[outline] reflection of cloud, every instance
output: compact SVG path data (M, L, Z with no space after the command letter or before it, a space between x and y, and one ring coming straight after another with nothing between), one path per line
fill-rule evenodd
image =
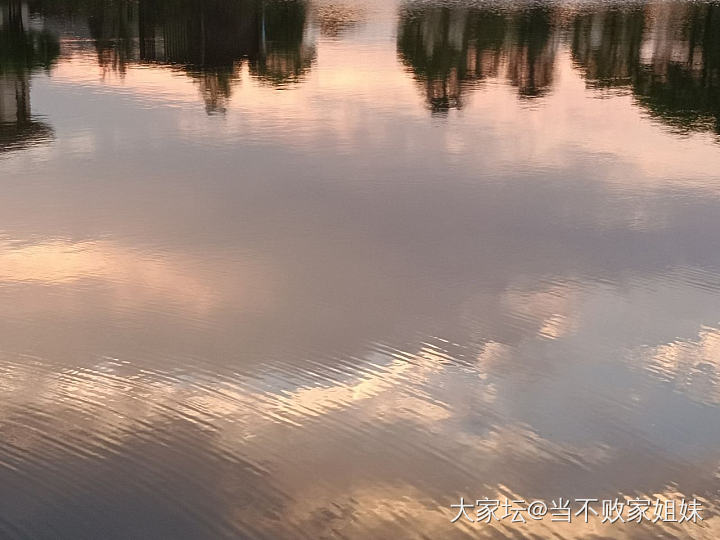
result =
M47 285L57 285L86 279L103 281L115 288L125 301L143 303L156 298L164 298L187 306L200 311L205 311L216 302L215 290L209 283L197 278L186 271L188 264L180 257L168 254L161 257L122 247L108 241L77 243L57 241L38 244L20 245L5 244L0 252L0 282L11 283L30 283L37 282Z
M324 531L326 511L332 512L332 489L315 499L285 475L336 487L340 506L354 508L358 516L350 525L370 537L387 537L381 517L412 516L407 525L443 536L452 526L428 517L454 489L480 480L487 471L521 493L524 487L559 478L587 487L594 484L575 477L592 468L607 484L650 461L655 472L637 472L641 483L653 474L680 479L691 465L665 466L670 460L688 461L689 450L674 451L659 434L655 453L645 451L643 430L663 414L630 408L625 400L625 357L619 359L617 377L597 378L610 341L616 351L648 334L632 335L599 324L580 339L561 341L591 309L572 290L547 284L577 279L577 291L605 305L604 317L632 332L641 315L655 329L663 322L646 315L638 287L663 304L680 289L657 263L673 263L698 251L709 281L717 260L711 247L714 218L694 212L693 188L713 189L715 180L687 185L687 175L712 174L718 150L697 140L677 142L642 120L628 98L611 103L589 98L567 55L559 57L562 92L534 110L517 109L516 89L493 85L462 114L429 128L411 80L401 74L387 43L363 45L363 62L347 62L353 51L345 42L322 43L319 68L292 92L269 92L248 76L223 123L170 106L188 90L191 103L196 97L190 82L156 66L128 69L123 90L135 100L118 100L110 83L96 85L88 107L107 106L112 124L91 113L75 121L64 115L62 143L52 161L56 188L17 169L19 181L3 204L18 237L110 231L118 241L66 244L48 241L1 261L7 281L26 298L40 296L39 309L24 321L10 313L25 304L7 302L4 334L24 348L38 343L12 331L32 327L34 334L50 333L43 322L56 317L45 284L65 283L83 305L64 320L58 333L66 333L66 349L49 357L61 359L39 376L30 363L5 370L0 383L18 393L1 401L5 408L51 418L59 441L75 440L86 448L139 435L182 452L193 435L190 424L213 436L207 462L248 456L272 472L266 483L286 489L290 506L306 502L295 520ZM114 329L98 338L85 331L84 319L94 319L90 328L109 329L124 307L97 302L85 278L103 280L131 302L167 301L197 294L199 310L222 296L225 309L197 332L173 305L156 326L154 315L142 309L123 319L133 326ZM251 253L268 262L279 303L262 312L245 315L246 302L236 300L235 275L245 288L244 263L227 252ZM428 348L401 346L415 354L360 354L367 343L414 343L430 334L465 344L469 332L482 350L468 350L468 365ZM655 208L629 194L630 183L656 180L629 168L646 158L650 170L684 183L682 192L669 192L667 207ZM53 96L63 96L67 104L91 94L75 76L41 82L46 110L54 110ZM612 191L594 152L607 149L613 160L627 158L619 167L626 190ZM67 148L65 134L90 133L100 160L79 160ZM446 167L441 141L445 132L468 144L458 149L457 167ZM119 334L123 340L115 353L133 364L99 362L87 369L73 363L113 354ZM712 308L714 296L696 295L687 318ZM642 227L622 228L634 208L650 208ZM635 287L611 293L592 278L606 272L613 285L630 283ZM141 109L152 121L140 131L127 113ZM225 246L218 258L182 250ZM612 440L614 462L592 446ZM408 509L387 510L403 490ZM423 485L423 494L405 488L402 476ZM373 491L373 480L391 483L400 489ZM343 492L339 479L369 483ZM591 353L573 356L571 347L581 340ZM595 225L617 215L607 235ZM446 492L429 485L447 473ZM150 242L148 252L129 248L133 242ZM659 222L667 229L648 232L644 223ZM20 212L31 207L44 209L31 219ZM660 385L651 385L658 401L667 397ZM157 255L159 246L176 246L177 252ZM688 426L688 433L700 434L708 425ZM42 431L25 430L42 446ZM656 271L662 276L652 284L644 279ZM51 338L36 346L57 347ZM164 426L176 419L176 432Z
M720 532L720 519L717 515L717 504L712 500L697 496L697 500L702 504L704 521L696 523L653 523L647 519L640 523L624 523L618 522L614 524L603 523L600 502L593 505L600 516L591 516L587 524L579 517L573 516L571 524L563 522L553 522L549 513L544 519L535 521L526 517L526 523L512 523L510 518L489 523L470 524L475 537L486 538L509 537L575 539L598 538L612 538L622 540L631 540L637 538L663 537L687 539L712 539ZM632 499L636 498L665 501L673 500L678 502L682 499L691 500L695 495L682 493L672 486L668 486L658 492L650 493L616 494L606 494L607 498ZM528 502L535 500L524 493L513 491L502 485L498 485L478 494L478 498L520 500ZM603 499L602 494L579 494L575 498L586 497ZM573 503L573 512L579 510L581 503ZM567 494L552 495L555 499L560 496L567 500ZM550 506L552 500L540 499ZM647 515L652 519L652 508ZM465 495L475 496L474 492ZM628 516L626 508L623 515Z
M228 381L195 379L174 380L159 373L146 372L138 373L129 363L109 358L89 368L75 369L66 373L41 375L30 369L36 363L23 358L18 365L9 368L0 385L3 392L14 393L8 402L31 404L40 401L62 408L82 410L94 424L92 433L101 439L114 438L151 425L169 410L176 411L185 418L204 423L227 420L232 423L223 425L236 435L238 426L242 425L246 436L260 432L275 423L299 426L305 419L350 409L367 402L385 412L387 422L411 416L419 422L437 422L447 418L449 413L438 404L426 402L420 393L412 395L413 390L430 375L441 369L436 356L424 350L411 357L397 358L384 365L382 357L358 367L358 375L326 386L300 387L293 390L257 390L251 382L247 388ZM106 251L101 255L89 253L47 273L38 270L31 279L49 279L53 282L66 278L74 279L79 268L87 275L107 275L107 268L119 261ZM143 273L143 265L135 263L128 269L145 277L165 272L157 267ZM50 253L33 263L51 262L58 253ZM180 288L189 287L189 283L180 280L173 284ZM23 267L15 266L14 271L26 269L33 273L33 265ZM127 267L117 271L123 276ZM226 442L234 445L232 435ZM32 253L25 252L26 256L32 258Z
M511 424L503 426L495 426L485 435L476 435L465 432L458 435L458 441L467 447L469 452L477 458L502 460L506 463L520 464L559 463L570 463L585 468L602 463L608 462L611 455L611 449L604 445L595 445L584 447L578 447L565 443L557 443L542 437L529 426L518 424Z
M458 121L453 129L444 133L461 161L469 167L482 167L488 175L506 173L502 166L512 163L526 163L535 167L564 168L578 155L598 161L604 167L599 177L616 186L635 189L662 188L681 183L683 188L720 193L718 180L708 172L720 166L720 155L711 139L701 134L679 140L669 136L657 125L642 116L631 96L617 96L610 100L589 99L585 81L574 67L570 53L561 51L554 60L559 73L551 93L543 97L543 107L519 110L516 93L510 86L490 85L464 109L467 121ZM438 132L423 133L416 121L425 116L412 79L398 70L394 53L381 44L363 45L363 65L348 64L347 57L353 55L355 44L341 41L321 44L317 70L309 73L302 84L291 92L269 92L249 74L247 63L238 74L244 83L234 88L235 98L227 104L227 121L201 133L203 137L218 145L236 141L270 140L296 150L317 149L318 141L331 140L333 144L351 152L369 151L406 140L399 148L400 155L430 154L436 150ZM52 79L57 84L86 87L102 94L108 90L133 97L152 107L173 107L197 102L197 90L189 80L168 68L156 66L129 67L123 80L112 77L100 82L87 64L88 58L76 54L58 65ZM177 130L195 137L202 125L187 114L178 120ZM641 214L642 204L633 200L637 227L646 228L650 218ZM483 140L485 152L471 152L467 141ZM604 210L601 221L605 222L615 215L610 208ZM395 95L397 100L377 100L377 95ZM627 222L627 209L623 205L620 219ZM514 145L501 144L508 139L514 141ZM651 219L659 219L655 211Z
M524 290L516 288L509 289L503 297L503 304L507 312L521 324L539 324L538 335L548 339L557 339L565 336L577 328L578 322L575 317L577 312L577 293L570 288L558 286L541 290Z
M283 510L283 517L290 529L301 530L310 537L375 538L556 538L560 539L613 538L628 540L640 537L659 536L686 539L714 539L720 531L720 519L717 515L717 504L710 499L683 493L673 486L668 486L657 492L626 495L626 499L641 498L664 501L696 498L702 504L704 520L697 523L652 523L646 519L641 523L618 523L611 525L601 523L603 516L591 516L587 524L579 517L574 516L571 523L553 522L550 512L541 520L532 520L525 515L526 523L512 523L510 517L489 522L471 523L465 518L451 523L459 511L449 506L458 502L462 495L466 503L479 499L522 501L529 503L536 499L524 493L511 490L503 485L477 485L466 491L429 494L408 483L392 483L379 480L375 482L366 481L343 490L336 486L315 486L311 483L294 496ZM262 523L267 530L276 527L256 509L243 509L236 512L236 519L241 522ZM578 511L580 503L573 503L573 512ZM600 502L592 506L601 514ZM624 499L622 495L614 494L607 497ZM470 508L467 512L472 519L476 517ZM595 497L597 493L576 496ZM567 500L567 494L558 494L555 499L560 496ZM504 514L502 509L497 512L498 518ZM542 499L549 507L552 501ZM652 519L652 508L647 515Z
M678 341L653 348L644 354L646 366L648 370L665 381L672 382L677 389L682 391L692 398L701 402L715 405L720 404L720 330L706 327L701 329L696 339Z
M322 489L309 483L284 510L284 519L297 530L301 530L311 538L327 538L331 537L350 538L416 538L414 531L422 531L422 538L447 538L458 530L468 533L471 529L462 525L453 528L449 521L455 516L449 506L445 507L410 484L398 484L379 481L375 483L367 483L342 491L336 487L323 485ZM253 517L242 511L237 517L242 521L253 519L263 520L262 516Z
M284 418L300 424L304 418L322 415L335 411L353 408L364 402L371 402L370 407L379 407L378 413L382 414L384 421L389 422L402 418L412 417L422 423L439 421L448 418L448 412L439 404L426 401L420 395L406 395L398 391L405 386L410 394L431 375L442 369L442 358L429 348L423 348L417 355L393 359L387 364L373 362L363 367L356 379L345 382L336 382L332 385L301 388L279 394L268 412L271 416Z
M358 479L351 468L343 467L334 474L308 483L307 474L317 475L319 464L293 471L288 479L281 471L294 468L295 459L283 453L283 444L297 436L301 442L314 435L303 430L291 430L294 423L285 422L290 405L307 416L343 409L347 413L359 403L373 402L354 419L346 414L323 422L338 427L347 423L372 433L366 423L393 422L401 429L407 421L443 430L443 424L458 419L450 410L406 394L437 369L437 357L422 352L404 362L401 370L398 363L390 363L389 378L396 377L394 386L372 385L384 379L378 362L370 362L364 369L375 374L347 387L339 383L339 392L309 392L301 388L292 393L251 391L257 383L249 382L246 389L226 381L172 376L136 370L132 365L109 358L91 368L42 372L38 363L27 357L12 371L6 362L0 388L6 398L0 406L0 420L16 425L12 420L17 411L42 409L51 425L41 430L15 429L12 435L12 448L29 454L67 452L94 458L142 439L172 440L173 434L165 428L169 414L212 434L214 457L245 460L260 470L275 470L269 482L288 495L282 521L319 535L330 529L365 536L383 537L408 518L414 524L405 531L462 531L462 524L451 528L449 521L453 515L449 506L462 486L448 481L439 487L423 487L380 477L371 459L361 464L369 469ZM428 454L426 459L436 459L439 470L452 470L450 462L484 465L495 459L516 467L533 467L552 463L588 465L605 460L608 450L603 447L579 448L543 439L528 426L513 424L491 428L486 435L475 435L464 431L451 439L454 450L447 455ZM267 531L277 530L279 523L268 522L257 505L240 505L231 518L242 525L252 523ZM478 483L468 495L492 496L491 490ZM328 468L346 463L341 455L332 454ZM417 460L426 449L417 448L410 453ZM404 453L412 448L412 440L403 442ZM299 446L300 463L309 458ZM194 447L195 441L183 441L183 445ZM277 444L279 456L272 453ZM335 437L343 432L334 429Z

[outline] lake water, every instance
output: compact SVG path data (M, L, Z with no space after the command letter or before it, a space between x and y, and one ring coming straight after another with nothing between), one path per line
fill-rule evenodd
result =
M569 538L720 538L720 4L697 2L518 2L406 0L39 0L27 2L0 3L0 539L387 538L544 537ZM702 522L611 523L539 520L454 521L459 498L513 500L600 499L697 500L703 505Z

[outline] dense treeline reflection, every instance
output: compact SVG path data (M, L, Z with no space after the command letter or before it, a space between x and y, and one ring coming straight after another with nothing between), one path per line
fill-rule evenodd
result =
M574 59L583 70L591 86L606 87L629 86L640 103L658 118L682 130L712 130L720 134L720 5L713 3L660 3L619 9L594 10L577 15L573 21L572 50Z
M589 86L601 89L613 87L631 90L641 104L655 116L680 129L710 129L720 134L720 5L713 3L662 3L573 8L557 4L534 4L522 7L499 5L477 8L406 5L401 12L398 35L398 54L422 86L432 111L440 111L462 106L467 90L488 77L500 77L516 87L520 96L530 98L541 96L551 90L557 55L561 48L569 45L574 62L587 79Z
M655 2L611 5L565 5L561 3L485 4L482 8L410 3L400 8L396 52L422 88L430 108L436 113L462 107L470 90L491 77L512 85L522 99L534 99L552 92L559 55L567 50L590 87L602 93L610 89L628 90L649 113L681 131L704 130L720 133L720 5L716 3ZM311 5L302 0L38 0L28 3L17 0L3 3L0 57L3 101L0 112L6 133L11 115L16 128L29 120L29 71L41 67L48 68L59 54L59 40L47 32L28 28L28 14L84 21L101 67L121 73L132 63L153 63L175 66L197 80L208 112L223 111L244 65L255 79L274 87L302 81L315 57L315 46L308 36Z
M44 123L33 119L31 114L30 95L30 72L36 69L49 69L58 57L59 51L59 40L47 32L29 29L27 6L18 1L0 2L0 153L46 140L52 135L52 129Z
M434 112L462 106L462 98L465 87L489 77L505 76L517 88L521 96L532 97L542 95L552 83L554 56L557 48L553 46L553 14L547 6L540 5L512 12L499 9L473 9L442 7L425 7L418 9L407 5L401 14L398 36L398 49L400 57L425 87L428 101Z
M315 54L315 47L306 40L306 4L300 0L119 0L90 0L73 4L74 13L87 17L89 30L97 49L99 65L123 73L130 63L137 62L166 64L180 67L199 82L208 112L222 111L231 93L231 83L238 75L243 63L247 61L251 75L268 84L281 85L299 81L310 67ZM45 13L51 13L59 7L50 1L39 5Z

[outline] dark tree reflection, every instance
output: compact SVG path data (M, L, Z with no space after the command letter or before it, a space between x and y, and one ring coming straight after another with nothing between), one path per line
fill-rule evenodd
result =
M552 89L557 52L568 44L576 67L581 70L590 87L603 90L612 89L631 92L639 104L652 115L680 131L709 130L720 134L720 4L695 2L651 2L646 3L576 6L560 3L488 4L481 8L406 4L401 12L397 44L399 57L422 86L429 106L435 112L462 107L468 90L487 77L501 78L517 89L520 98L540 97Z
M477 55L475 50L470 51L467 23L467 15L465 11L443 7L433 7L418 12L406 10L402 15L398 35L398 49L403 62L410 67L418 80L424 87L428 103L433 111L442 111L462 105L463 86L474 81L477 77L469 68L470 58Z
M422 90L429 108L438 114L464 105L471 91L490 78L500 79L515 89L520 99L537 99L553 89L558 53L569 50L574 64L593 90L631 92L638 104L655 117L679 131L710 131L720 134L720 4L697 2L655 2L603 5L539 1L526 3L440 4L408 2L401 7L397 35L397 54ZM278 88L302 81L316 57L315 45L308 37L309 8L305 0L33 0L28 10L85 21L100 67L123 75L131 63L167 64L195 79L209 113L224 111L235 83L245 71L264 84ZM45 33L17 26L25 3L5 1L0 59L3 67L3 93L22 103L27 81L22 73L46 65L57 54L58 42ZM325 6L316 24L338 38L341 25L357 19L357 14ZM10 68L18 62L23 69ZM20 105L17 111L30 110Z
M590 85L597 87L625 87L632 91L639 104L660 120L680 131L707 130L720 134L720 5L712 3L655 3L620 9L600 9L577 15L573 22L572 54L575 60L586 76Z
M208 113L224 111L232 90L232 83L237 77L242 62L246 57L255 57L260 49L261 29L260 7L258 3L245 1L227 2L220 0L201 0L150 1L142 0L140 4L138 25L140 61L178 66L198 82Z
M543 95L552 85L557 42L553 39L557 34L555 32L554 13L549 7L540 4L511 15L511 31L507 45L508 65L508 71L507 75L513 85L517 87L521 96L534 97Z
M488 77L504 77L517 88L520 96L527 97L541 96L551 86L555 55L553 12L545 5L535 5L526 9L515 9L498 6L479 9L454 7L415 7L407 5L401 15L398 34L398 54L424 88L429 106L434 112L462 107L465 90Z
M305 41L305 23L307 15L307 9L305 4L300 2L271 2L262 5L261 14L261 31L260 48L259 53L250 57L251 70L259 79L274 85L281 85L299 80L309 69L315 54L315 46Z
M11 1L0 2L0 153L47 141L53 134L52 128L46 124L35 120L31 114L30 81L32 70L50 68L59 55L59 40L49 32L30 29L28 25L28 7L25 2Z
M247 62L251 75L265 83L278 86L300 81L310 68L315 55L314 45L308 42L306 32L307 9L304 0L81 0L57 3L47 0L37 3L37 9L47 14L61 9L64 16L71 12L74 16L86 17L90 34L97 51L99 66L123 75L131 63L154 63L172 66L181 69L198 82L208 113L220 112L224 110L243 64Z
M623 9L613 8L601 11L585 12L577 15L573 20L571 45L574 61L584 69L586 78L591 86L610 88L630 85L636 78L640 63L640 53L645 25L645 14L642 6L631 9Z

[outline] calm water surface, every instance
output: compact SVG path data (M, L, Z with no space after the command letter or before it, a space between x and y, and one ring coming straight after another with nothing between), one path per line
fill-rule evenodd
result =
M413 0L41 0L26 2L0 3L0 539L431 538L519 536L720 538L720 5L700 2L493 2ZM642 497L697 497L705 506L702 524L526 524L450 524L459 497L528 499Z

